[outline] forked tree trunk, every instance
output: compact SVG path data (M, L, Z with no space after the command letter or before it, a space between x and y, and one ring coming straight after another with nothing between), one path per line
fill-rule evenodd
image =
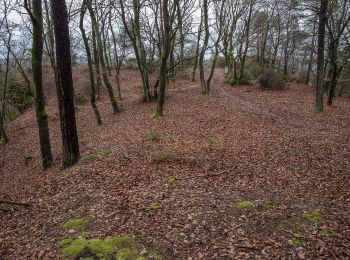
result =
M86 0L83 0L82 7L81 5L80 24L80 28L82 35L83 40L87 56L89 72L90 86L90 99L91 105L94 111L96 119L98 125L101 125L102 123L101 117L98 109L96 103L96 93L95 82L94 77L93 64L91 56L91 53L88 41L84 27L84 18L86 11Z
M96 18L93 10L91 4L91 0L87 0L87 5L90 15L93 29L95 32L98 48L100 63L101 63L103 80L108 92L110 99L111 104L113 109L113 113L115 114L119 112L120 112L117 101L115 97L114 92L109 80L108 76L108 72L105 61L104 56L103 49L103 45L100 31L99 30Z
M163 112L165 99L165 93L167 81L167 67L168 59L171 53L171 48L172 42L171 35L171 27L169 14L168 7L168 0L164 0L162 8L163 20L162 33L163 37L162 48L161 59L161 63L159 75L159 94L157 106L157 110L153 116L155 118L163 116Z

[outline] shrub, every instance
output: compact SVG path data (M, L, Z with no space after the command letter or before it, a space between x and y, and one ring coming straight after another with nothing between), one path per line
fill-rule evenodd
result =
M263 68L261 66L257 65L252 65L249 69L250 72L254 78L258 78L262 75L263 71Z
M87 102L87 99L84 94L77 92L74 97L75 98L75 102L78 106L79 105L83 104Z
M17 119L20 115L20 113L18 109L17 108L10 105L11 106L7 106L5 116L6 114L6 119L9 121L13 121Z
M264 73L263 73L259 79L259 82L261 89L266 90L283 90L285 87L285 83L282 79L276 72L272 71L268 71Z
M249 70L244 70L241 78L235 79L233 76L230 83L232 86L237 85L249 85L251 80L255 77L253 76L252 72Z

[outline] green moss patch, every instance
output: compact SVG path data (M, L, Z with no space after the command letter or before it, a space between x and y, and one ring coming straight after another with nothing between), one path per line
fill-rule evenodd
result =
M292 240L292 244L295 246L302 246L303 245L303 241L301 239L297 238L293 238Z
M98 158L102 159L103 158L112 156L115 152L115 149L109 149L101 151L97 154Z
M158 150L153 153L152 156L153 161L158 162L172 162L179 161L181 158L178 154L171 152L163 150Z
M60 247L62 248L65 257L75 259L107 259L130 260L139 260L146 259L141 253L140 247L131 238L124 236L126 237L111 237L104 239L88 239L84 238L72 239L66 239L60 242Z
M150 210L152 211L153 210L159 210L164 208L164 206L162 205L151 205L149 206L145 209Z
M281 224L277 224L276 228L278 229L276 230L283 231L285 229L285 225L280 223Z
M270 201L268 202L263 206L267 209L273 209L274 207L274 203L272 201Z
M247 209L252 207L255 205L252 202L248 201L241 201L243 202L236 203L235 206L236 209L239 210Z
M155 112L151 114L150 118L153 119L157 119L161 117L163 115L159 114L161 113Z
M82 162L87 162L97 160L98 158L96 155L90 154L88 155L87 155L82 158Z
M217 138L213 137L208 137L210 138L206 138L208 139L206 140L208 144L212 145L216 145L220 143L220 142Z
M148 133L145 138L144 140L147 141L156 142L154 141L159 141L161 136L159 132L155 131L151 131L153 132Z
M89 222L85 219L73 219L63 224L62 227L63 229L70 230L70 229L77 230L83 229L88 223Z
M107 158L105 157L110 157L115 154L115 149L111 148L113 149L109 149L103 150L101 151L96 154L89 154L85 156L82 158L82 162L87 162L94 161L100 159Z
M179 185L181 182L182 181L176 178L172 177L173 178L169 178L167 182L169 186L170 185L172 186Z
M303 218L304 218L311 221L316 223L321 221L322 220L322 216L320 211L318 210L316 210L311 213L305 213L303 214Z
M317 233L318 233L319 236L323 237L327 237L331 235L329 230L325 228L320 228Z

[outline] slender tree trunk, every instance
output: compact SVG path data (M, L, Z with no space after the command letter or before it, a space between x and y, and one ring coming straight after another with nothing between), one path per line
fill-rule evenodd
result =
M192 71L192 81L195 81L196 79L196 73L198 65L198 57L200 49L200 43L202 28L202 18L200 24L198 31L197 41L195 57Z
M55 49L55 42L53 28L52 22L50 18L50 12L48 2L48 0L44 0L44 3L46 15L46 21L48 29L48 33L47 34L48 39L47 50L48 48L50 62L54 76L55 82L56 92L58 88L57 68L56 66Z
M124 7L125 3L121 0L120 0L121 14L122 20L126 31L132 43L136 58L139 70L142 78L144 95L143 93L143 102L150 102L152 99L149 84L149 78L148 71L146 67L146 57L143 43L142 42L140 28L140 2L137 0L133 0L133 7L134 17L132 21L132 33L129 29L129 24L126 20L126 16Z
M90 86L90 99L91 105L94 111L96 119L98 125L101 125L102 123L101 117L98 109L96 103L96 96L95 81L94 77L93 64L91 56L91 53L88 41L84 27L84 18L86 11L86 0L83 0L82 6L81 7L80 24L80 28L82 35L83 41L84 43L87 56L89 70Z
M92 37L93 51L94 61L96 76L97 98L98 101L100 98L100 93L102 84L101 77L100 68L100 64L99 53L97 45L97 40L95 30L92 29Z
M58 96L61 127L63 151L63 167L68 167L74 165L79 160L80 156L79 145L76 124L73 90L72 70L70 46L70 42L68 22L68 17L66 4L64 0L51 0L51 7L54 26L56 45L56 52L58 87Z
M47 113L45 109L45 98L43 88L42 62L43 56L43 45L44 41L43 36L43 23L42 0L32 0L32 12L28 7L26 2L25 2L27 10L30 12L33 28L32 58L32 62L33 80L35 92L35 104L36 118L39 130L39 139L42 162L43 169L45 170L51 166L53 162L48 124L48 117Z
M180 61L184 60L184 56L185 40L185 36L183 32L183 19L181 11L180 1L177 1L177 14L179 30L180 44L180 58L179 56ZM181 70L183 69L183 65L181 61L179 64L180 71Z
M329 85L328 94L327 104L330 106L333 104L333 99L335 95L336 85L337 85L338 73L338 68L336 59L331 57L331 59L330 66L332 67L331 72Z
M246 26L245 41L246 39L245 46L243 52L241 64L240 69L239 83L241 81L243 77L243 73L246 59L247 54L250 41L249 37L250 35L250 26L252 18L253 8L255 1L256 0L250 0L249 5L249 11L248 18Z
M163 112L165 99L165 93L167 81L167 65L168 59L170 55L171 49L171 44L172 42L170 34L171 32L171 27L169 14L168 9L168 0L164 0L163 3L162 9L163 17L163 29L162 27L163 35L162 49L161 58L161 63L159 77L159 95L157 105L157 109L154 115L152 116L155 118L162 116L163 116Z
M319 13L319 18L318 41L318 50L317 65L316 98L316 104L315 109L317 113L323 112L323 84L324 78L323 80L324 74L324 56L325 38L325 34L327 15L328 0L321 0L321 3Z
M6 96L8 80L9 69L10 61L10 52L8 49L6 59L6 65L4 81L2 97L1 98L0 125L0 143L6 143L8 142L4 127L5 120L6 100Z
M316 33L316 26L317 20L315 16L315 19L313 27L313 33L311 46L310 55L308 66L306 78L305 83L306 84L308 85L310 81L311 71L312 73L312 67L314 56L314 52Z
M88 8L92 22L93 30L95 31L98 48L99 54L100 64L101 62L103 80L108 92L113 110L114 114L120 112L117 101L114 94L113 89L109 81L107 68L105 64L105 62L103 50L103 46L101 37L95 15L92 8L90 0L88 0Z
M205 32L204 41L201 54L199 58L200 77L201 85L201 93L203 94L207 94L209 91L207 87L207 83L205 79L204 65L204 61L205 53L207 49L209 40L210 32L209 33L208 13L208 0L203 0L203 19Z

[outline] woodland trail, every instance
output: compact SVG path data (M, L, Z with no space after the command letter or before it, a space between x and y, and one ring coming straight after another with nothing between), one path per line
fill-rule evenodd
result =
M336 106L319 115L313 114L313 91L305 86L291 84L284 92L262 92L255 86L233 88L225 84L217 77L214 81L212 94L201 96L195 82L180 78L171 84L167 96L165 117L157 120L149 119L156 105L140 103L139 77L136 71L124 69L122 74L123 94L123 113L113 116L105 92L98 104L104 124L96 127L89 103L77 106L77 116L79 135L83 157L79 165L60 171L60 138L55 103L49 102L50 127L56 166L44 174L40 168L34 112L30 110L9 126L9 146L0 150L5 163L0 172L0 198L33 202L32 208L13 207L10 213L0 213L0 259L59 259L62 255L58 242L72 235L60 226L69 220L83 217L89 219L88 230L95 237L103 238L114 235L133 235L148 251L153 250L165 259L227 259L316 258L323 259L350 257L350 131L350 101L343 99L336 100ZM320 212L320 221L311 221L304 213ZM84 74L75 73L75 82L82 82L77 87L83 90ZM252 202L251 208L240 210L236 206L243 201ZM33 158L27 167L24 159L29 156Z

